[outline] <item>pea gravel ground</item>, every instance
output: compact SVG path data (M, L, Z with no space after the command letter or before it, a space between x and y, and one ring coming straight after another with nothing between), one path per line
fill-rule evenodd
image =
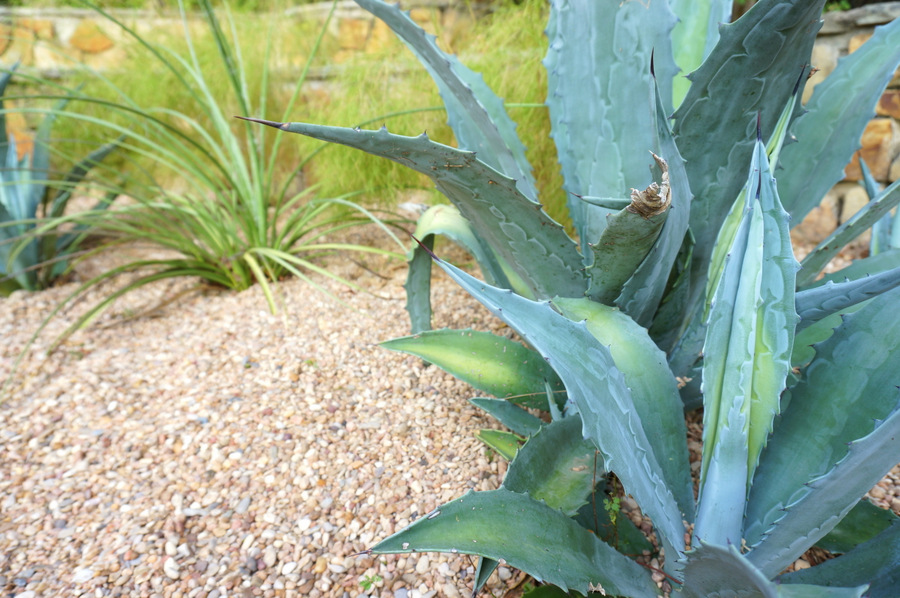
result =
M126 296L88 330L80 332L48 358L44 353L52 339L103 291L99 291L53 321L29 354L0 408L0 591L9 596L156 596L222 598L229 596L452 598L470 595L475 564L465 556L436 554L353 556L464 491L496 488L501 482L505 464L489 457L472 432L494 424L466 402L473 392L465 385L414 358L380 349L377 342L407 333L402 284L406 266L368 258L362 267L344 258L331 260L330 268L374 293L366 294L317 278L333 298L296 279L279 285L281 312L271 315L258 288L239 293L194 288L192 280L155 284ZM77 285L77 281L39 293L19 293L0 302L0 375L5 376L39 322ZM437 277L434 290L436 326L502 329L447 279ZM877 504L900 512L897 468L870 493ZM522 574L501 566L487 585L491 594L500 597L523 581ZM121 253L82 266L77 277L84 280L126 256Z

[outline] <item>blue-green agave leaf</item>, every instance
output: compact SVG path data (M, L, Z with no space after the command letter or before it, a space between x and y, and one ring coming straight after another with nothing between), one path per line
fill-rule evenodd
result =
M469 400L472 404L480 408L492 416L515 433L527 437L536 433L545 424L542 420L507 400L482 397L475 397Z
M891 230L894 217L892 214L886 214L873 225L871 236L869 243L869 256L876 255L891 248ZM869 201L873 200L880 194L880 185L874 178L865 160L860 155L858 156L862 179L860 183L866 191Z
M631 394L607 347L596 340L583 323L576 323L555 312L548 303L534 302L510 292L489 286L438 258L437 263L460 285L517 332L542 355L564 382L570 402L580 414L584 424L583 433L600 451L606 467L617 475L627 492L633 495L645 513L651 517L668 554L676 556L669 563L677 562L683 550L683 516L667 484L662 468L653 452Z
M718 546L703 543L699 548L688 553L682 593L686 598L707 598L715 596L740 596L766 598L861 598L866 586L855 588L832 588L804 585L783 586L771 580L758 569L734 546Z
M433 249L434 237L440 234L450 239L470 253L479 265L485 279L492 284L505 288L512 288L506 273L491 249L482 242L456 208L450 205L440 204L431 207L418 219L414 237L429 250ZM430 286L432 263L428 251L418 243L413 243L408 256L408 274L404 285L407 295L407 311L411 319L413 333L431 329L431 311Z
M831 469L804 484L782 509L781 516L765 533L764 537L748 554L748 558L768 576L775 576L835 527L840 520L847 515L863 494L877 482L900 461L900 410L895 410L882 422L876 422L876 429L867 436L848 444L846 456ZM896 398L900 398L900 393L894 388ZM793 480L800 479L792 475Z
M670 38L676 19L665 2L598 2L591 0L553 0L547 31L549 45L544 64L548 72L548 96L546 102L550 112L552 136L557 147L566 189L577 196L622 197L632 188L644 189L652 182L650 170L653 161L647 152L656 148L656 107L652 92L651 53L659 77L666 113L671 112L671 82L677 69L673 60ZM569 210L586 258L591 258L586 244L596 243L605 226L609 210L586 204L575 195L569 195Z
M510 432L492 429L483 429L475 432L475 437L487 446L494 450L507 461L511 461L515 456L520 447L521 438Z
M889 186L874 199L868 203L827 237L801 261L802 269L798 275L798 284L802 286L812 283L818 274L845 245L870 228L900 203L900 179Z
M604 346L608 348L617 369L621 371L654 454L663 470L667 485L674 496L682 513L689 520L694 510L693 487L690 475L689 457L685 440L687 432L683 416L683 408L678 389L678 384L667 365L665 354L656 346L645 329L619 310L586 299L569 299L557 298L552 303L563 315L574 321L584 321L588 331Z
M858 502L841 522L815 545L835 555L848 553L858 546L873 539L900 520L890 509L879 508L864 498Z
M442 193L447 196L473 228L477 236L491 247L499 259L508 264L527 286L534 298L548 298L552 296L582 296L586 288L584 276L580 269L581 258L575 244L560 225L547 216L540 205L520 193L513 181L477 159L474 153L432 142L427 136L409 137L390 134L386 129L371 131L297 123L280 123L255 119L246 119L283 130L353 147L395 161L430 177Z
M900 19L876 28L873 36L855 52L840 59L835 69L823 82L816 86L812 97L806 105L807 113L797 119L790 132L798 141L784 148L781 159L784 170L779 172L778 183L780 195L795 224L799 224L810 210L818 205L827 191L843 178L843 169L860 146L860 138L865 127L874 114L875 105L900 62ZM808 52L803 59L808 60Z
M796 293L796 300L797 311L801 319L798 329L802 329L832 314L845 312L849 307L868 300L900 285L900 266L893 269L863 278L836 283L829 281L822 285Z
M590 588L602 587L607 594L640 597L658 596L657 587L645 569L600 540L559 511L526 495L502 488L494 491L469 493L436 509L430 514L372 548L371 553L450 552L485 556L498 561L502 559L511 566L524 571L538 580L553 584L565 590L571 589L586 594Z
M791 0L761 0L736 22L721 26L719 42L698 70L691 75L692 86L674 116L675 140L684 159L694 198L691 207L691 229L696 239L692 277L691 318L697 317L696 309L702 310L702 300L711 252L722 223L745 181L746 168L753 151L754 129L759 115L764 140L770 138L782 111L792 93L798 74L809 61L825 0L798 2Z
M660 155L668 166L670 204L665 223L650 252L624 286L621 293L616 299L616 304L643 327L650 327L664 297L669 279L688 231L692 195L683 160L676 146L668 123L668 119L660 101L658 88L654 86L657 106L656 111L656 124ZM679 322L684 315L679 310L675 310Z
M704 422L704 455L701 473L700 505L698 510L697 537L720 544L740 542L743 510L749 484L779 408L779 398L786 385L797 319L794 296L797 263L793 258L787 213L783 210L769 169L765 146L758 140L753 162L759 169L751 173L744 192L746 207L713 299L704 353L703 383L704 403L709 413ZM741 472L744 476L743 485L735 479Z
M670 203L670 195L668 167L664 160L653 154L661 172L660 183L655 181L643 191L632 190L630 204L621 210L608 215L606 225L597 242L590 245L593 258L591 265L587 267L589 281L587 294L592 300L611 306L654 246L667 219Z
M799 380L782 398L782 414L764 451L751 490L746 513L744 536L753 553L760 551L753 559L765 570L775 574L834 527L859 498L888 470L900 460L900 445L891 431L899 419L895 411L900 401L900 368L894 367L900 357L900 321L896 317L896 306L900 296L899 288L872 298L864 308L843 317L844 321L827 340L815 346L816 355Z
M502 487L521 494L527 494L572 518L586 502L598 480L602 480L606 472L593 444L581 436L582 423L579 417L575 415L546 425L528 439L508 468Z
M732 0L671 0L669 4L679 20L672 32L672 43L675 62L681 70L681 74L675 77L673 84L673 104L677 108L685 96L690 86L688 75L699 67L712 50L719 38L719 25L731 22Z
M562 393L563 385L558 376L537 352L527 348L514 341L484 331L442 329L390 340L380 343L387 349L409 353L430 362L479 390L524 406L548 409L545 386L548 381L554 393Z
M438 87L448 113L449 123L461 148L476 152L480 160L515 181L520 191L529 199L536 200L538 196L530 165L525 156L525 148L516 134L516 126L506 112L503 101L486 85L481 75L469 69L454 56L445 53L436 46L435 36L425 32L397 5L392 5L376 0L355 0L359 5L385 22L416 56L426 68Z
M880 534L849 552L837 558L808 569L796 571L783 575L778 578L787 587L795 583L812 583L828 586L852 584L870 584L864 595L868 598L895 598L900 584L900 522L895 520L891 526L883 530Z

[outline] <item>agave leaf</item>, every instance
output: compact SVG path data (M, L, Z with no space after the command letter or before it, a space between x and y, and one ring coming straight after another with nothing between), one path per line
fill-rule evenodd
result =
M698 70L692 73L690 90L674 116L675 140L684 159L694 198L691 207L691 228L696 241L691 272L693 293L690 310L691 317L696 318L700 309L711 254L717 234L729 209L744 183L747 164L753 152L754 127L759 114L763 138L769 139L793 90L791 85L809 59L820 21L824 1L762 0L734 23L721 25L719 42Z
M473 153L432 142L424 134L417 137L408 137L390 134L387 130L369 131L296 123L279 123L255 119L247 119L287 131L357 148L395 161L430 177L440 191L446 195L470 224L478 237L484 240L494 251L526 284L535 298L548 298L557 294L564 296L582 296L586 287L583 273L579 270L580 258L575 243L569 238L562 227L547 216L539 205L520 193L512 180L479 161Z
M355 0L359 5L385 22L416 56L426 68L438 87L448 113L448 119L461 148L477 152L480 160L510 178L515 179L520 192L531 200L536 200L538 195L530 166L525 155L525 148L516 134L516 125L507 114L503 102L485 83L481 75L474 72L460 62L455 56L446 54L437 47L435 36L427 33L411 19L408 12L401 11L398 5L392 5L376 0Z
M815 279L817 275L840 250L848 243L874 225L892 209L900 203L900 179L889 186L874 199L867 204L826 238L801 261L802 269L798 276L798 285L808 285Z
M794 583L814 583L828 586L840 584L871 584L865 595L869 598L894 598L900 585L900 524L895 520L891 526L883 530L880 534L849 552L835 559L829 560L815 567L786 574L777 578L788 587Z
M889 509L879 508L864 498L857 503L842 521L815 545L834 554L844 554L849 552L859 545L871 540L893 525L897 524L899 518Z
M502 487L521 494L526 494L571 517L587 502L587 498L593 490L597 479L602 479L605 474L602 460L598 460L597 451L591 442L581 437L582 420L577 415L552 422L543 427L529 439L509 466Z
M732 0L670 0L670 6L680 20L672 32L672 43L675 61L682 73L673 80L673 105L678 107L688 91L691 82L686 76L700 66L704 59L709 55L719 38L719 24L731 22Z
M865 586L854 588L830 588L806 585L781 586L772 581L754 566L733 546L723 546L704 544L688 554L688 560L685 569L685 582L681 593L687 598L707 598L711 596L758 596L763 598L860 598L865 590Z
M440 507L427 516L373 547L370 552L378 554L437 551L479 555L496 560L504 559L509 565L526 572L538 580L553 584L565 590L571 589L586 594L590 588L601 586L608 594L647 597L658 595L657 588L646 570L594 536L562 513L526 495L502 488L493 491L469 493Z
M829 281L822 285L797 293L796 298L797 312L801 319L798 329L802 329L822 319L831 314L845 312L849 307L868 300L900 285L900 266L888 271L854 280L837 283Z
M786 385L797 319L794 296L797 262L793 260L787 215L781 206L762 142L757 141L754 162L760 170L751 173L744 194L748 201L713 300L704 351L703 382L705 412L704 421L704 455L701 472L701 486L696 536L717 544L740 543L743 511L749 484L778 409L779 398ZM738 481L740 473L744 478L743 484Z
M829 471L805 483L782 509L781 517L766 532L761 542L748 552L748 558L769 576L774 576L803 554L807 549L835 527L855 505L863 493L877 483L900 459L900 410L895 410L885 421L879 422L872 433L848 444L846 456Z
M666 114L671 113L671 83L676 71L669 34L677 21L665 2L595 2L591 0L553 0L547 31L549 43L544 65L547 69L549 93L546 102L550 112L552 136L557 147L566 189L572 194L600 197L622 197L630 188L645 189L652 181L648 168L653 163L646 151L656 149L656 106L652 94L651 53L659 76ZM586 259L590 258L587 243L596 243L606 224L607 209L587 205L574 195L569 195L569 210Z
M528 407L548 409L545 391L545 381L549 381L554 392L561 392L564 386L556 374L538 353L508 339L483 331L442 329L386 341L380 344L385 348L408 353L426 360L482 391Z
M900 62L900 19L876 28L873 36L855 52L840 59L834 71L820 84L816 86L812 97L806 105L807 113L797 119L790 132L799 141L784 148L781 163L784 169L779 175L778 185L780 195L795 224L799 224L810 210L819 204L827 191L843 178L843 169L860 146L860 138L866 125L873 116L876 103Z
M583 324L573 322L554 311L549 304L531 301L511 292L491 287L443 261L435 258L437 263L458 283L491 311L514 329L543 356L564 382L570 402L576 407L584 422L583 435L591 440L600 451L607 468L616 473L626 490L634 496L646 514L651 517L669 554L677 556L668 563L676 562L683 549L683 516L665 481L663 471L655 455L649 449L650 445L630 392L608 349L596 340Z
M584 321L589 332L603 345L608 347L616 368L620 370L631 393L638 416L643 426L653 452L661 466L669 489L673 494L682 513L689 519L694 510L693 489L690 475L689 458L685 438L687 433L683 415L683 406L679 395L677 382L668 367L665 355L655 344L644 329L619 310L585 299L557 299L552 302L566 317L574 321Z
M688 232L692 196L683 160L676 146L668 123L668 119L660 101L658 87L654 85L656 101L656 122L659 154L669 167L670 203L665 223L655 243L648 254L625 284L620 295L616 299L616 304L642 326L649 327L665 294L670 276ZM683 314L678 310L679 321Z
M492 284L505 288L511 288L508 278L494 253L475 235L470 226L455 207L448 205L436 205L431 207L418 219L414 237L429 249L433 249L434 236L438 234L446 236L471 254L479 265L485 279ZM415 242L408 256L408 274L404 286L407 293L407 311L411 319L411 331L415 333L431 329L431 312L430 291L431 269L433 265L427 251Z
M501 423L517 434L528 437L540 430L544 423L541 419L533 415L509 401L502 399L494 399L482 397L474 397L468 401L494 417Z
M635 555L654 550L653 546L646 536L636 527L629 517L607 504L608 496L604 491L606 483L598 483L588 503L582 506L578 513L574 518L582 527L591 531L602 540L616 548L620 552L627 555ZM611 514L615 514L615 520L611 519Z
M891 248L891 228L893 220L893 215L886 214L873 225L871 236L869 243L869 256L876 255ZM866 191L869 201L873 200L880 194L880 186L873 176L867 164L860 154L858 158L861 174L861 179L860 183Z
M899 288L875 297L859 311L842 317L844 321L827 340L815 346L816 355L797 384L792 387L782 400L783 413L761 458L748 501L744 536L756 555L753 560L773 575L834 527L865 491L900 460L900 447L890 437L892 426L900 425L896 411L900 397L900 369L892 366L900 356L900 322L895 315L900 293Z
M495 451L502 457L510 462L515 456L520 446L520 438L514 434L509 432L491 429L481 429L474 434L476 438Z
M647 256L654 245L667 219L670 200L668 166L662 158L653 154L662 174L660 183L654 182L642 192L632 190L631 203L623 209L607 216L607 223L597 243L591 245L593 260L587 271L590 279L587 294L593 300L610 306L621 293L624 286Z

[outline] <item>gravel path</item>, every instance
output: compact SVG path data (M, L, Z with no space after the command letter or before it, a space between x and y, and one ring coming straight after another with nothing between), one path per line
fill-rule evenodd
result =
M497 488L504 465L490 458L472 433L493 424L465 401L472 393L464 384L414 358L380 349L375 343L408 333L402 285L405 265L372 263L385 278L340 262L333 266L379 298L325 283L346 306L295 279L280 284L285 309L271 316L258 287L242 293L218 291L193 292L137 318L172 294L190 290L191 281L154 285L124 298L107 315L47 359L42 350L73 316L60 317L40 339L0 412L0 591L17 596L299 596L416 598L469 595L474 569L469 558L454 555L352 556L466 490ZM0 375L4 375L38 323L75 284L35 294L20 293L0 302ZM486 318L448 280L436 281L436 325L462 327ZM520 576L503 566L490 582L496 594ZM368 591L359 583L367 578L374 583Z
M242 293L192 289L192 281L156 284L126 296L88 330L79 333L49 358L43 355L49 343L98 293L55 320L37 343L0 410L0 590L11 596L141 596L204 597L249 596L429 598L469 596L474 569L472 560L457 555L353 556L466 490L497 488L506 466L490 457L471 433L494 424L466 402L472 390L436 368L375 346L380 341L406 334L404 265L367 258L366 270L344 260L330 266L378 297L323 282L344 304L295 279L278 286L284 309L270 315L258 287ZM0 302L0 377L4 375L44 316L77 285L73 283L36 294L19 293ZM445 278L437 277L435 326L498 328L497 323ZM876 503L900 512L899 468L870 493ZM494 596L522 581L520 573L501 566L488 584ZM78 274L87 278L110 264L90 263Z

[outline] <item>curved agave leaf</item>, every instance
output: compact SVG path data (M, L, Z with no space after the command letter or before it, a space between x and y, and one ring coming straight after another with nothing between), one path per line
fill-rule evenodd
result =
M834 313L842 313L852 306L861 303L890 290L900 285L900 266L891 270L859 279L837 283L829 281L822 285L796 293L797 312L801 319L798 325L798 331Z
M670 202L665 224L649 253L625 284L620 295L616 299L616 304L643 327L650 327L666 292L668 282L688 233L692 195L683 160L676 146L668 123L668 119L660 101L658 87L654 85L656 104L656 124L659 147L658 152L669 168ZM684 315L678 310L677 314L679 323Z
M875 105L900 62L900 19L876 29L874 35L856 51L840 60L834 71L816 87L812 97L806 105L807 113L797 119L790 132L798 141L784 148L781 163L784 169L779 175L778 185L780 195L795 224L799 224L810 210L819 204L826 192L843 177L843 170L859 147L863 129L874 114Z
M547 298L558 294L564 296L582 296L587 286L579 266L581 259L576 246L560 225L547 216L540 205L520 193L512 180L477 159L475 154L433 142L424 134L417 137L408 137L390 134L386 129L371 131L297 123L280 123L256 119L245 119L295 133L356 148L400 163L430 177L441 192L451 200L476 233L525 283L535 298Z
M519 407L510 401L502 399L494 399L482 397L469 398L469 402L485 411L515 433L526 437L531 436L541 429L544 424L542 420Z
M755 115L759 114L764 138L770 138L779 116L793 90L791 85L809 59L820 21L824 1L762 0L734 23L720 27L720 40L701 67L690 76L692 87L674 116L675 140L684 159L694 198L691 207L691 228L696 240L691 272L692 282L691 317L695 319L703 295L710 257L718 231L745 179L745 167L753 152Z
M673 494L682 513L689 519L694 511L693 486L690 475L689 457L685 440L687 434L677 382L667 366L665 355L655 344L644 329L619 310L585 299L560 299L552 302L566 317L574 321L584 321L589 332L603 345L608 347L616 368L620 370L631 393L637 413L646 433L654 454L662 467L668 487Z
M512 460L521 446L521 438L510 432L492 429L481 429L474 434L476 438L499 454L503 458L508 461Z
M646 151L657 148L655 107L650 61L653 53L667 114L671 111L671 82L676 72L669 34L677 21L665 2L596 2L592 0L553 0L547 31L549 45L544 64L548 72L548 96L546 102L550 112L552 136L556 144L566 188L571 194L600 197L621 197L631 188L644 189L651 181L649 168L653 163ZM606 224L607 209L587 205L575 196L569 196L569 212L581 241L585 260L590 259L587 243L596 243Z
M570 517L575 515L594 489L597 479L604 479L603 461L598 458L596 449L591 442L581 437L582 421L577 415L546 424L526 442L508 468L502 487L510 491L527 494Z
M815 545L836 555L845 554L862 544L871 540L892 526L897 524L900 518L889 509L880 508L865 499L858 502L842 521Z
M683 75L687 75L699 67L712 50L719 38L719 25L731 22L732 0L671 0L670 4L679 21L672 32L672 43L675 62L681 70ZM688 91L691 81L685 76L676 76L673 82L673 104L677 108Z
M757 569L733 546L722 547L714 545L704 544L697 549L689 553L685 571L685 582L681 593L687 598L707 598L713 596L756 596L763 598L861 598L867 586L855 587L832 588L808 585L781 585L771 581L762 572Z
M493 491L469 493L440 507L427 516L373 547L370 551L375 554L425 552L431 551L481 555L496 560L500 559L542 581L553 584L565 590L571 589L585 594L592 588L602 587L609 595L622 595L644 598L658 595L657 587L646 570L605 543L560 512L526 495L502 488Z
M433 248L434 236L440 234L446 236L471 254L479 265L485 279L492 284L505 288L512 288L505 271L490 248L485 246L472 230L470 226L454 206L440 204L432 206L418 219L414 237L430 250ZM416 242L409 252L407 277L404 287L407 293L407 302L406 307L411 320L411 331L415 333L431 329L431 313L430 286L432 263L430 257L425 249ZM518 290L525 292L523 284Z
M412 354L432 363L463 381L482 391L524 406L548 410L545 386L548 381L554 394L563 392L563 385L558 376L539 354L514 341L484 331L443 329L390 340L380 343L385 348Z
M670 204L670 195L668 167L663 159L653 154L661 173L659 184L655 181L643 192L632 190L630 204L623 209L608 215L606 225L597 243L590 245L594 260L587 270L590 281L588 285L587 297L610 306L621 293L625 284L634 274L655 244L666 221Z
M713 300L704 352L703 382L704 400L704 446L696 536L708 542L740 544L743 513L750 481L778 409L779 398L786 385L797 319L794 295L797 264L793 258L787 214L781 206L762 142L757 141L754 162L760 169L751 173L744 194L748 200Z
M808 569L797 571L780 576L777 581L784 582L786 588L795 583L813 583L829 586L840 584L871 584L865 594L867 598L894 598L900 585L900 522L896 522L875 537L842 556Z
M474 72L460 62L455 56L446 54L437 47L434 35L428 34L411 19L408 12L401 11L398 5L392 5L376 0L355 0L359 5L386 23L416 56L426 68L438 87L448 113L448 119L461 148L477 152L480 160L515 181L520 191L529 199L536 200L538 195L532 173L532 169L525 156L525 148L516 134L516 125L507 114L503 102L485 83L481 75Z
M821 270L849 242L873 226L892 209L900 204L900 180L893 183L834 231L801 261L802 269L798 276L798 285L809 285Z
M900 355L900 321L896 317L896 306L900 296L900 288L871 299L863 309L843 317L844 321L829 339L815 346L816 355L797 384L786 392L782 402L783 413L762 456L751 490L746 512L744 538L753 549L751 559L773 575L829 531L872 485L900 459L900 447L891 426L900 426L900 418L895 411L900 403L900 369L893 367Z
M583 324L577 324L554 311L549 304L530 301L511 292L491 287L443 261L435 258L437 263L458 283L491 311L514 329L539 352L563 380L571 403L576 407L584 423L583 435L591 440L600 451L607 468L616 474L627 491L633 495L645 513L651 517L670 558L667 562L673 566L683 551L683 516L669 488L656 457L648 448L650 444L629 390L608 349L596 340Z
M766 532L761 542L748 552L748 559L760 568L766 575L774 576L803 554L806 550L833 529L850 511L865 491L877 483L900 459L900 410L896 410L883 422L879 422L875 430L865 437L850 443L846 456L830 470L806 483L782 509L782 516Z

